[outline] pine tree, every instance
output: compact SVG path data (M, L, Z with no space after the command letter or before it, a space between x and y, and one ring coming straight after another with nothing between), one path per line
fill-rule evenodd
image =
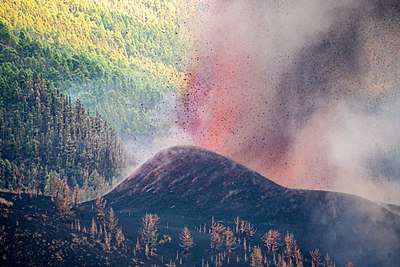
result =
M85 181L84 186L84 191L86 192L86 196L87 198L91 198L96 195L95 194L95 193L99 194L103 192L103 191L106 186L106 182L104 177L100 174L99 173L97 169L94 169L90 174ZM89 152L88 150L85 156L86 157L90 157ZM94 162L93 161L90 165L94 164Z
M108 222L108 226L109 228L111 233L115 233L116 228L117 230L118 223L118 219L115 215L114 211L111 206L109 213Z
M116 237L117 245L119 246L123 246L123 242L125 241L125 237L123 233L121 228L117 228L116 233Z
M98 194L95 205L95 209L96 215L99 219L103 219L105 216L105 214L106 200L105 200Z
M194 245L193 238L190 232L187 227L184 227L184 228L180 236L180 241L181 241L179 245L184 249L185 253L188 253L189 251L193 246Z
M139 233L142 245L146 247L152 257L156 250L158 235L158 227L159 217L155 214L145 214L145 215L142 219L142 226L140 229Z
M54 171L49 171L51 172L46 175L46 184L44 190L44 194L52 197L53 200L56 196L57 198L57 194L60 188L61 179L59 174L58 173Z
M295 256L295 255L297 248L296 240L294 239L294 235L290 233L287 233L285 237L285 251L286 257L289 263L290 264L291 264Z
M97 177L97 187L88 187L98 193L106 185L110 183L113 177L117 177L124 163L123 152L118 136L109 126L100 119L96 126L87 122L95 120L84 109L78 100L75 107L71 105L71 101L56 89L48 86L47 82L30 76L21 71L21 73L8 75L2 79L2 85L8 90L0 90L0 145L2 149L0 157L0 163L4 161L4 175L0 181L0 187L20 191L25 190L32 195L37 194L33 191L42 191L56 199L57 185L62 176L69 182L82 186L86 183L90 175L84 175L85 171L93 175L92 179Z
M73 213L72 209L73 205L72 199L71 198L70 191L69 187L65 181L61 181L61 187L60 191L57 195L57 203L56 201L58 212L60 216L65 218L71 216Z

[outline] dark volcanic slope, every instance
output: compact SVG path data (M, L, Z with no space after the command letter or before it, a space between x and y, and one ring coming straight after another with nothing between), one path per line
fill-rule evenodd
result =
M159 153L137 170L105 197L117 211L134 213L155 212L162 216L179 215L197 220L206 219L213 215L218 219L232 221L235 215L264 227L260 232L273 228L283 231L288 230L294 232L301 246L307 250L317 247L332 254L340 266L350 259L358 266L400 266L400 217L377 204L356 196L329 192L286 189L276 184L262 176L228 159L209 151L192 147L176 147Z
M216 214L231 216L248 211L248 203L256 203L266 198L270 201L278 202L285 189L256 173L221 156L206 150L189 147L177 147L160 152L146 163L118 186L107 196L116 208L120 204L122 209L132 210L144 208L161 210L171 210L187 215L196 206L196 214L207 215ZM265 214L265 211L257 210L254 214ZM144 206L136 205L141 202Z

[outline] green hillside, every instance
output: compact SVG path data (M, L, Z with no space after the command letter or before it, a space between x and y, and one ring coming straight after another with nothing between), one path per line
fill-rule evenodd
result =
M183 75L182 56L186 45L181 37L183 21L191 14L193 6L173 0L156 0L86 1L68 0L64 1L36 0L5 0L0 7L0 73L4 76L10 73L17 73L22 69L38 75L69 95L73 101L79 98L84 106L91 110L95 110L124 136L148 133L156 128L162 128L163 125L152 126L151 120L156 115L158 105L165 96L180 89Z
M89 114L78 100L74 105L69 98L36 77L32 77L23 71L16 75L11 74L0 78L0 170L0 187L11 191L42 192L50 185L52 179L59 179L64 180L72 186L77 185L85 190L86 196L81 197L93 197L96 193L106 189L120 177L124 164L124 153L117 134L98 114L94 116Z
M87 198L107 189L114 182L120 179L125 166L125 157L120 138L145 137L163 128L162 122L154 122L160 103L167 96L181 90L184 73L182 59L187 45L181 37L186 28L185 21L194 11L193 7L183 1L169 0L123 0L115 1L101 0L97 1L83 0L3 0L0 9L0 188L16 191L45 191L47 183L55 179L66 180L70 186L79 185Z

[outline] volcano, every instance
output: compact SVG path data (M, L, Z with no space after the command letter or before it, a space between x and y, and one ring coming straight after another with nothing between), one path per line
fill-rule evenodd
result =
M310 250L316 247L333 255L339 265L344 265L350 258L356 266L400 266L400 216L388 210L382 205L357 196L333 192L291 189L283 187L253 171L229 159L207 150L195 147L175 147L160 152L150 159L104 197L120 214L152 212L158 214L162 217L180 218L173 223L180 225L188 224L188 222L208 219L212 216L221 221L232 222L236 216L255 223L260 234L269 229L294 232L301 247Z

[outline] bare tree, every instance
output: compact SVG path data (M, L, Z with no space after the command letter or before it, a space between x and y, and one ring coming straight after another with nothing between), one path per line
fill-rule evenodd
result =
M148 259L149 257L149 248L147 243L145 246L145 255Z
M246 222L242 220L240 223L239 231L241 234L244 233L245 223Z
M193 246L194 245L193 238L190 232L187 227L184 227L184 228L180 236L180 243L179 245L184 249L185 253L188 253L189 251Z
M239 235L239 217L237 216L235 220L235 231L236 235Z
M97 226L96 222L94 218L92 218L91 229L91 234L92 238L96 238L95 237L97 234Z
M295 255L296 267L302 267L304 266L303 261L303 257L301 253L299 248L297 248Z
M326 254L325 259L325 266L323 267L336 267L336 264L333 262L328 254Z
M76 229L79 233L81 229L80 220L77 220L76 225Z
M320 263L321 257L320 253L318 249L316 249L312 251L311 250L310 254L312 258L312 267L318 267Z
M244 232L246 236L246 238L249 242L251 240L254 235L256 231L256 230L253 225L249 222L245 222L244 227Z
M273 260L275 263L276 259L276 252L278 249L280 245L281 236L279 232L276 230L269 230L262 238L264 242L267 247L269 253L273 255Z
M260 247L254 247L253 252L251 254L251 267L262 267L263 265L263 256Z
M135 253L136 251L139 252L141 251L141 246L139 240L139 238L137 238L135 246Z
M158 241L158 244L161 245L168 243L171 243L172 239L169 235L163 235L163 238Z
M105 229L104 234L104 244L103 249L105 252L109 252L111 248L111 233L108 233Z
M237 243L237 239L235 235L232 230L228 227L225 232L224 234L225 236L225 246L228 253L232 252L236 247Z
M137 252L136 247L134 247L132 256L131 261L134 266L138 266L137 263L138 265L138 260L136 252L136 250Z
M101 224L99 226L98 237L100 238L103 234L103 228Z
M220 251L220 250L222 247L224 240L224 236L225 228L226 227L221 224L217 223L214 221L213 220L211 227L210 233L211 249L215 251Z
M158 234L158 227L159 217L155 214L145 214L145 215L142 219L142 226L140 229L139 233L142 245L144 245L148 250L151 256L155 253L157 244Z
M293 234L287 232L286 236L285 237L285 252L287 259L290 265L292 263L294 258L295 258L295 255L297 247L296 241Z

